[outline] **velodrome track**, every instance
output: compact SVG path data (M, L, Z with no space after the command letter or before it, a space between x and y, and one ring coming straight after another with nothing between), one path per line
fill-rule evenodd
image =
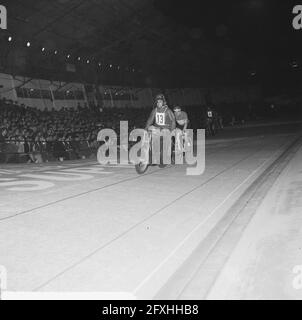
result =
M198 270L195 252L203 243L213 248L216 242L209 239L211 232L219 225L248 188L260 177L270 165L290 147L300 145L301 123L226 130L206 143L206 171L201 176L186 176L186 166L169 166L163 169L152 167L143 175L137 175L132 165L113 165L101 166L95 160L25 165L0 165L0 265L5 266L8 275L7 288L8 292L104 292L117 294L123 292L127 297L141 299L166 298L205 298L209 288L202 295L198 294L198 288L187 286L196 271L185 265L193 256ZM205 271L203 277L212 277Z

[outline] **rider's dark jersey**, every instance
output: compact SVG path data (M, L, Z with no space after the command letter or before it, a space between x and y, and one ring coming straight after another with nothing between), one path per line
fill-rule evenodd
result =
M146 127L153 125L156 127L163 128L161 129L166 128L172 130L176 129L175 128L175 117L173 112L166 106L162 107L164 108L157 108L157 107L152 111L150 116L147 122Z
M206 115L208 119L213 119L214 115L214 113L212 109L207 109L206 111Z
M180 114L176 114L175 116L176 124L176 128L178 128L182 130L183 130L183 129L185 125L187 121L188 123L188 117L186 112L182 111L181 110Z

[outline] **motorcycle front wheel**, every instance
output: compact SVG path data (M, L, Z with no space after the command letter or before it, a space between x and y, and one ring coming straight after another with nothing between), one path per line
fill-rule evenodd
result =
M135 165L136 172L139 174L142 174L146 172L148 167L148 163L140 162L139 163Z

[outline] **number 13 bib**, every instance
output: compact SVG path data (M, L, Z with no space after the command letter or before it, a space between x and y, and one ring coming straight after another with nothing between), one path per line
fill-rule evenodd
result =
M156 112L155 119L157 125L164 125L166 124L165 119L165 113L162 113Z

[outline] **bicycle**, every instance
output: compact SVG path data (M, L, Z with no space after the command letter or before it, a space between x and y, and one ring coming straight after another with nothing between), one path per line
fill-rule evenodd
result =
M189 136L187 132L182 131L178 138L180 139L175 139L176 149L183 153L187 151L187 149L193 146L193 142L192 137Z
M215 123L213 119L207 119L206 124L206 136L215 136L217 132L217 129Z

